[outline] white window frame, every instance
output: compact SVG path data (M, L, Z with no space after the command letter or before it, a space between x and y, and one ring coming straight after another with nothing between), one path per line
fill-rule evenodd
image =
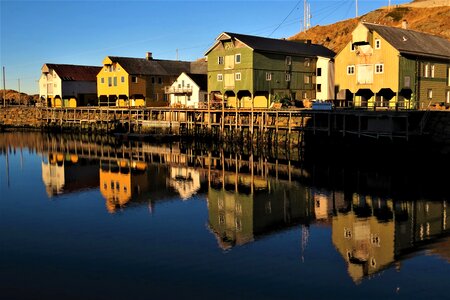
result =
M429 66L431 66L427 63L426 62L424 69L424 77L427 78L429 77L429 68L430 70Z
M290 66L292 63L292 57L290 56L286 56L285 60L285 64L288 66Z
M446 103L450 103L450 90L446 90Z
M285 80L286 82L290 82L291 80L291 74L290 73L286 73L285 76Z
M311 76L309 75L304 75L304 84L309 84L307 85L311 84Z
M435 77L435 66L436 65L432 64L430 66L430 77L433 78Z
M224 57L222 56L218 56L218 61L217 61L219 65L223 65L224 63Z
M266 72L266 81L271 81L272 79L272 73L268 72Z
M355 75L355 65L348 65L347 68L347 75Z
M432 99L433 97L433 90L432 89L428 89L427 92L427 99Z
M218 81L222 82L223 80L223 74L217 74L217 81Z
M240 64L241 62L241 54L239 53L240 54L236 54L235 57L235 64Z
M381 49L381 39L375 39L375 49Z
M236 81L240 81L241 79L241 73L239 72L237 73L235 73L235 79Z
M383 74L384 72L384 64L375 64L375 66L374 70L375 74Z

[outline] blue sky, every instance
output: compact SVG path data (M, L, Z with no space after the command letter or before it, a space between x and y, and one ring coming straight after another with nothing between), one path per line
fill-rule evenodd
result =
M38 81L43 63L52 63L90 65L101 65L102 59L108 55L135 57L145 57L146 52L152 52L155 59L176 59L176 48L180 59L190 61L201 57L221 32L225 31L276 38L289 37L300 31L303 17L303 0L299 1L278 0L274 1L255 0L239 1L174 1L170 0L160 1L145 0L135 1L116 0L102 1L74 1L56 0L50 1L0 0L0 65L6 68L6 89L18 89L18 79L20 79L21 91L31 94L38 93ZM355 0L309 0L312 15L311 26L323 25L350 18L355 16ZM359 15L389 4L389 0L358 0ZM391 5L411 2L403 0L391 0Z

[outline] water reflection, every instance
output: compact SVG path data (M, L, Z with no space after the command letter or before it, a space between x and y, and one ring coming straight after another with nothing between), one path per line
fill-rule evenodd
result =
M299 254L302 258L309 239L309 226L318 225L330 228L333 245L346 263L349 275L356 284L391 266L401 268L402 259L425 248L449 261L450 245L447 238L450 231L448 197L406 199L411 192L397 190L390 193L397 182L394 172L389 174L387 179L376 172L375 178L362 166L352 165L351 171L341 167L334 169L327 165L305 163L302 156L292 159L287 155L269 155L262 153L235 153L222 148L179 144L155 145L138 142L117 143L112 137L44 136L36 138L36 134L23 135L19 138L3 135L0 141L1 152L5 153L15 147L31 149L42 155L42 180L49 197L95 188L99 189L109 213L125 212L128 207L147 205L151 214L158 202L173 199L187 200L198 195L205 195L208 211L207 227L220 249L227 250L263 239L271 235L291 228L302 227ZM404 181L416 177L413 173L403 176Z

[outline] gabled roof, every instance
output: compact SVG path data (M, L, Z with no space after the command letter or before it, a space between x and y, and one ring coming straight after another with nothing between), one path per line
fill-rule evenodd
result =
M369 23L362 23L371 31L375 31L402 54L405 54L421 56L439 58L450 59L450 41L440 37L425 33L412 30L405 29L381 25Z
M185 74L189 77L199 86L200 90L207 91L207 75L205 74L193 74L187 73Z
M52 68L60 78L64 81L96 81L96 76L102 68L95 66L72 65L64 64L56 64L46 63L42 68L42 73L47 72Z
M133 75L162 75L171 76L169 75L177 76L183 72L191 73L191 62L184 61L162 60L156 59L136 58L124 57L108 56L112 62L116 62L126 70L128 74Z
M260 52L282 53L283 54L304 56L313 57L320 56L333 58L336 54L331 50L321 45L316 44L293 41L261 37L241 34L227 32L223 32L217 39L218 41L207 51L206 55L218 44L223 37L228 37L240 41L255 51Z

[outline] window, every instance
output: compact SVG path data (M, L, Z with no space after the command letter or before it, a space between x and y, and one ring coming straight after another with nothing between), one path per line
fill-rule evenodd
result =
M321 92L321 84L317 84L317 92Z
M121 83L124 83L125 81L125 80L124 76L121 76Z
M241 79L241 73L236 73L235 75L235 79L236 81L240 81Z
M225 59L221 56L219 56L218 59L218 63L219 65L223 64L224 60Z
M322 70L321 68L317 68L317 75L318 77L321 76Z
M136 76L132 76L131 79L132 83L137 83L138 82L138 78Z
M114 86L117 86L117 77L114 77L113 83L114 81Z
M162 84L162 78L160 77L158 77L158 84Z
M108 86L111 87L112 85L112 77L108 77Z
M347 75L353 75L355 72L355 66L353 65L349 65L351 66L347 66Z
M225 216L223 214L219 214L219 224L223 225L225 222Z
M104 83L104 78L101 78L100 81L103 85Z
M305 90L302 95L303 100L304 99L307 99L308 97L307 93Z
M354 52L356 47L355 46L352 42L350 45L350 51L353 52Z
M268 72L266 72L266 81L271 81L272 79L272 73Z
M54 87L57 87L57 84L55 82Z
M381 40L379 39L375 39L375 49L380 49L381 47Z
M292 60L291 56L286 56L285 61L286 65L291 65L292 64Z
M434 78L435 76L435 66L433 63L431 66L431 75L430 73L431 76L429 77Z
M236 229L237 231L241 231L242 227L241 219L240 218L236 218Z
M217 74L217 81L223 81L223 75L221 74Z
M151 83L154 84L155 82L155 78L153 77L151 77Z
M308 75L304 75L304 83L306 84L310 84L310 76Z
M290 73L286 73L285 76L285 81L289 82L291 79L291 74Z
M241 54L236 54L235 57L235 63L237 64L241 63Z
M429 77L429 64L425 64L424 69L424 77Z
M352 233L350 229L345 227L344 228L344 237L346 238L350 238L352 237Z
M450 90L447 90L446 93L446 103L450 103Z
M404 79L404 87L410 88L411 84L411 77L409 76L405 76Z
M309 67L310 65L310 59L308 58L306 58L304 62L304 66Z
M428 89L427 92L427 97L428 99L432 99L433 95L432 89Z
M375 73L378 74L382 74L384 70L382 69L384 69L384 65L382 64L375 64Z

